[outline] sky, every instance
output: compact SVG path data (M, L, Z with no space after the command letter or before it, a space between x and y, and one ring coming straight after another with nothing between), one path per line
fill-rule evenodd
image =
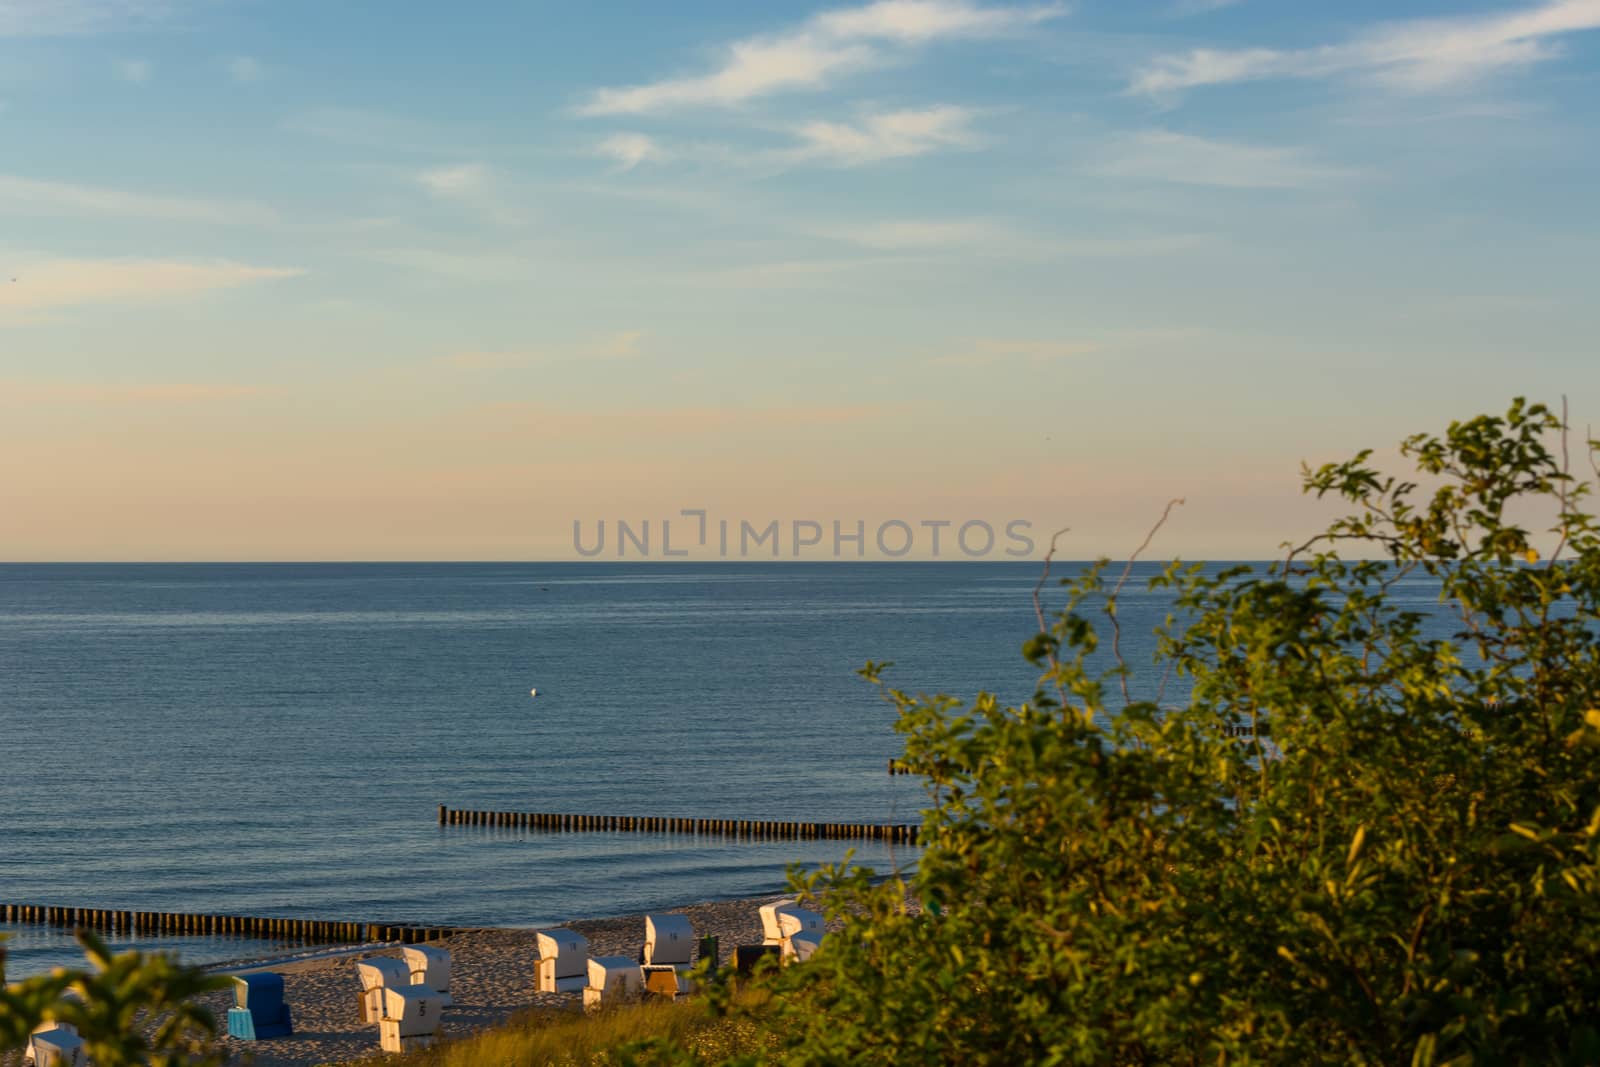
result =
M1125 556L1178 497L1151 555L1258 559L1321 528L1336 511L1300 494L1300 464L1326 462L1505 406L1514 395L1571 406L1575 425L1600 421L1600 210L1600 0L1488 2L1197 0L541 3L277 0L0 0L0 560L478 560L703 558L996 558L1037 555L1058 527L1064 557Z

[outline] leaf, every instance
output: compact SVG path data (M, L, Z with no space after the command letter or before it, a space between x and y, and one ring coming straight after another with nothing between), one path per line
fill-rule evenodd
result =
M1366 832L1366 828L1363 823L1356 830L1348 853L1346 863L1347 867L1353 865L1356 861L1364 844Z

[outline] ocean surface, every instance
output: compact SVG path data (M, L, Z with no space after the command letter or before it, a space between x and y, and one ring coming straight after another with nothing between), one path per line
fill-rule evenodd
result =
M900 748L891 710L854 672L868 659L896 661L889 680L904 688L969 696L984 688L1013 703L1031 695L1036 675L1019 650L1036 628L1030 596L1040 573L1037 563L582 564L0 565L0 901L105 908L210 912L396 923L531 926L781 890L786 864L840 861L848 845L829 841L738 842L718 837L513 831L437 825L437 807L752 819L919 822L923 796L918 781L885 773ZM1147 664L1168 599L1144 586L1155 565L1141 565L1125 592L1123 653L1132 665ZM67 935L37 926L10 929L8 974L16 978L81 958ZM193 964L257 955L288 946L234 938L137 939L142 947L170 947ZM882 870L916 863L915 849L858 845L855 860Z

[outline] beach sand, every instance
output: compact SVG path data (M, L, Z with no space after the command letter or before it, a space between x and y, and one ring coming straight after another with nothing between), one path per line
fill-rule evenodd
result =
M378 1052L378 1026L359 1023L357 961L377 955L400 956L400 948L393 947L329 958L260 965L284 976L286 997L291 1006L295 1033L290 1037L250 1043L226 1039L231 1064L253 1063L259 1067L302 1067L359 1060ZM479 930L460 934L438 943L452 953L451 994L454 1004L444 1012L440 1036L450 1038L493 1027L520 1010L534 1005L580 1010L581 995L535 992L536 930ZM758 906L785 897L781 894L736 901L707 903L659 911L688 915L697 936L717 935L723 963L738 944L760 944L762 937ZM591 955L637 955L644 941L644 916L574 921L565 925L588 938ZM223 992L205 1000L223 1026L232 994Z
M378 1058L378 1025L360 1023L358 961L376 956L401 957L400 945L328 954L315 958L250 961L229 970L269 970L283 975L295 1032L292 1036L249 1043L222 1037L229 1064L262 1067L312 1067ZM519 1011L533 1006L580 1011L582 995L535 992L536 929L484 929L464 932L435 943L451 951L451 1006L444 1011L439 1035L447 1040L499 1025ZM735 946L761 944L763 936L758 909L762 904L791 897L787 893L661 909L653 913L687 915L697 937L712 935L719 937L719 964L728 964ZM587 937L591 956L638 956L644 941L644 914L602 919L576 920L563 925ZM227 1010L234 1005L231 990L204 997L225 1036ZM23 1062L21 1051L0 1052L0 1067L15 1067Z

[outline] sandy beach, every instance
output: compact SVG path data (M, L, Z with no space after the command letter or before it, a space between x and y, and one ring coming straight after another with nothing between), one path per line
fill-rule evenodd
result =
M226 1039L231 1064L254 1064L258 1067L303 1067L360 1060L378 1053L377 1026L359 1023L357 961L377 955L400 956L398 946L326 958L260 965L285 976L285 994L292 1008L295 1031L292 1037L249 1043ZM447 1039L498 1025L519 1010L535 1005L579 1010L579 995L535 992L536 930L499 929L467 932L439 942L452 953L451 993L454 1003L445 1013L440 1034ZM759 944L762 938L758 906L784 897L779 894L750 899L699 904L660 911L688 915L697 936L717 935L723 963L737 944ZM565 925L588 938L592 955L636 955L644 941L644 915L573 921ZM222 1022L232 1002L229 992L208 997L207 1003Z
M393 946L310 959L263 960L244 969L271 970L284 976L286 997L291 1007L295 1032L291 1037L248 1043L224 1037L230 1063L260 1067L311 1067L362 1060L379 1053L377 1026L359 1022L357 961L375 956L401 956L400 947ZM523 1008L534 1006L580 1010L580 995L535 992L536 929L489 929L466 932L436 943L452 952L451 994L454 1002L444 1013L440 1036L450 1039L495 1026ZM758 906L786 896L776 895L663 909L655 913L688 915L697 936L718 936L721 962L726 962L737 944L760 944L762 935ZM612 918L579 920L564 924L588 938L591 956L637 955L645 939L643 914ZM226 1011L233 1003L231 992L220 992L205 999L225 1033ZM23 1062L20 1050L0 1054L0 1067L13 1067Z

